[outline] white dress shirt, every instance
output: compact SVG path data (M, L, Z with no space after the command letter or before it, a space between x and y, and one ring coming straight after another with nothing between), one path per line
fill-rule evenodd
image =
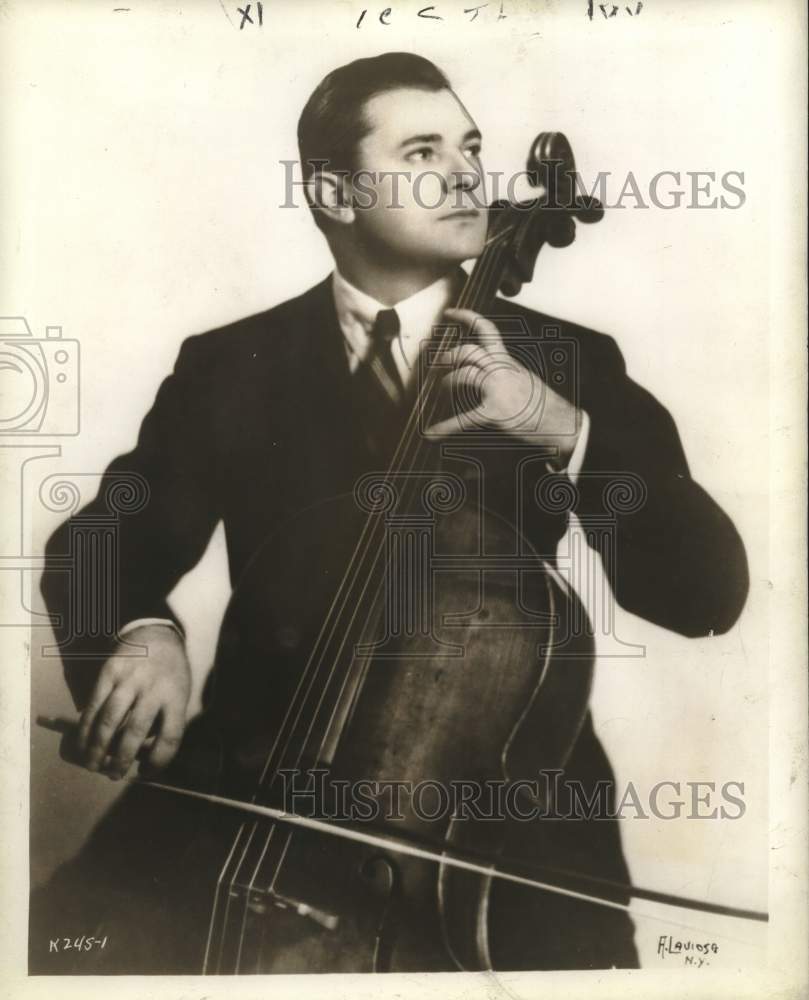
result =
M332 284L338 321L344 337L350 371L353 373L364 360L371 346L370 332L380 311L394 307L399 319L400 331L392 345L392 354L403 384L407 386L414 378L420 348L423 341L430 337L433 327L441 321L445 309L450 306L454 287L453 275L446 276L390 307L376 300L351 284L335 268ZM589 416L583 411L579 436L565 471L574 484L582 466L589 433ZM123 637L138 627L146 625L165 625L183 634L177 625L168 619L144 618L127 623L119 632L119 637Z
M352 285L335 269L333 276L333 290L338 320L345 339L350 369L353 373L366 356L371 344L370 334L379 312L394 307L400 322L400 333L392 345L392 353L404 386L413 378L421 343L429 337L434 326L441 322L445 310L451 303L454 284L452 276L446 276L391 306L386 306ZM565 471L574 484L583 463L589 433L589 417L585 411L581 411L581 429Z
M444 277L391 307L384 305L351 284L336 269L333 274L332 286L339 325L344 335L350 370L354 372L367 355L371 345L370 334L379 312L394 307L401 327L398 336L391 344L392 354L403 385L407 386L414 378L420 348L423 341L430 337L434 325L440 322L444 312L451 302L454 282L451 276Z

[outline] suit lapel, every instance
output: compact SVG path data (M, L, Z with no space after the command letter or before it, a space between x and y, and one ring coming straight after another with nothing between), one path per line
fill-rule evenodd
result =
M333 493L352 489L355 478L373 464L365 444L361 413L334 302L331 281L329 276L306 296L307 302L302 317L300 342L303 349L299 352L300 384L305 387L302 397L306 400L307 416L305 420L306 434L302 444L306 451L311 476Z

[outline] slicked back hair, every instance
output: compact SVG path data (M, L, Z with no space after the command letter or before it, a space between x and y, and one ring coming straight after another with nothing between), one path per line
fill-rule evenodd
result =
M426 58L408 52L389 52L374 57L362 58L333 70L321 82L306 102L298 122L298 142L302 173L305 181L309 181L319 169L330 171L353 171L356 167L356 153L359 142L370 132L370 126L365 115L365 104L373 96L398 89L421 89L427 91L451 89L449 81L443 72ZM320 224L320 212L314 211L315 221Z

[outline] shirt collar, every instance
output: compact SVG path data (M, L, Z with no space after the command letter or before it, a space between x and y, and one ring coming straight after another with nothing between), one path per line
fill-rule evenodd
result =
M449 306L455 287L456 276L452 274L443 277L412 295L389 307L356 288L335 268L332 285L338 321L350 351L360 360L364 359L370 344L370 331L380 310L395 308L400 322L400 341L401 351L408 367L412 367L421 342L429 336L434 325L439 322L445 309Z

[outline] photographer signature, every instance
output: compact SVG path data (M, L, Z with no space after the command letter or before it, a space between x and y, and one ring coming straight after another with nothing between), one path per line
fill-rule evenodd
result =
M709 957L718 954L719 947L714 941L694 941L689 939L685 940L668 935L662 935L658 938L657 955L665 958L669 956L683 956L685 966L701 967L710 965Z

